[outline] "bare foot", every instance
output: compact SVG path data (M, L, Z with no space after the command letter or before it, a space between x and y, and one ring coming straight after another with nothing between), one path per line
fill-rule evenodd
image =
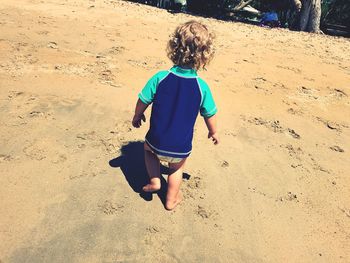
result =
M142 188L144 190L142 191L149 192L153 192L157 191L162 187L158 184L154 184L150 183L151 184L148 184Z
M175 209L175 208L182 200L182 194L183 193L179 192L176 199L173 201L168 201L167 199L166 203L165 208L170 211Z

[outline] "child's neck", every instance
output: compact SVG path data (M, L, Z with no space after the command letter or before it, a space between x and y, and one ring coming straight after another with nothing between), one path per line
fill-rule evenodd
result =
M194 68L190 65L177 65L181 68L186 69L192 69Z

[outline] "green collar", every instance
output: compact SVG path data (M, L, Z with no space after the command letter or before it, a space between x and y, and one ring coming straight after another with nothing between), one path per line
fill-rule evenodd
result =
M197 71L191 68L188 69L180 67L180 66L175 65L169 70L176 75L182 76L185 77L197 77Z

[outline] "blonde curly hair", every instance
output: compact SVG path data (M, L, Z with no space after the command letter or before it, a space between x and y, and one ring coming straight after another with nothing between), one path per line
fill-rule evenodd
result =
M191 20L177 27L175 31L172 35L168 43L167 48L167 56L175 65L180 66L190 67L198 70L202 68L205 69L205 66L210 62L214 55L214 51L213 44L214 34L210 32L207 27L203 24L199 22Z

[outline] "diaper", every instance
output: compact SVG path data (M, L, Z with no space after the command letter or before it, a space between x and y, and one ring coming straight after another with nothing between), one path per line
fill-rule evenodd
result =
M156 154L158 158L161 162L176 163L182 162L181 161L185 158L179 158L167 156L163 156L163 155Z

